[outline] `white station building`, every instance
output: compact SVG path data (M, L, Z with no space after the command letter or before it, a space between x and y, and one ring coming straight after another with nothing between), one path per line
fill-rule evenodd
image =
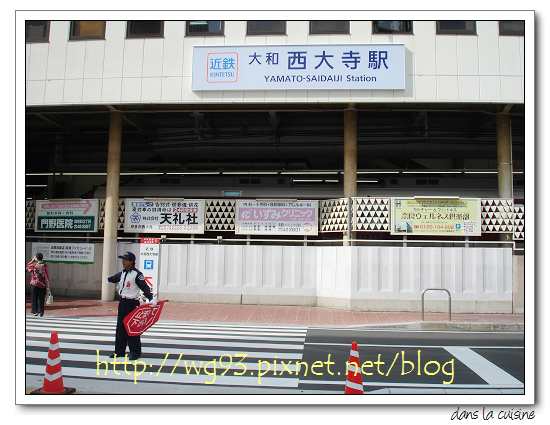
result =
M25 109L26 257L42 251L60 296L115 299L115 289L104 282L121 266L116 256L130 250L136 254L139 268L160 298L185 302L316 306L361 311L421 311L424 298L426 311L456 312L524 313L524 213L529 191L526 155L533 147L525 77L531 75L533 13L513 12L503 20L320 21L284 20L253 21L117 20L97 21L25 20Z

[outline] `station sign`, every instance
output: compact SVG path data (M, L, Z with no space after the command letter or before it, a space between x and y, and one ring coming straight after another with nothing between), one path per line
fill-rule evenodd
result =
M192 91L227 90L331 90L337 89L356 90L405 90L405 48L403 44L348 44L342 45L330 44L328 45L277 45L243 46L193 46Z
M391 235L429 235L452 236L481 236L481 199L452 198L415 198L391 198Z
M318 201L268 200L263 201L257 200L238 200L236 203L236 234L249 235L318 235Z
M69 200L44 200L36 201L36 210L35 231L40 232L96 232L98 229L98 223L99 199L88 199L84 200L80 199Z
M125 223L124 231L134 233L167 233L190 234L204 234L205 210L205 200L177 199L149 199L125 199Z

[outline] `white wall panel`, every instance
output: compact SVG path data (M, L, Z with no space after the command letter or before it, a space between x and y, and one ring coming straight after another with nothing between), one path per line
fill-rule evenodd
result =
M463 274L463 294L475 294L478 289L476 284L477 280L478 266L478 257L480 252L477 248L472 248L465 251L464 255Z
M441 254L441 260L442 264L441 273L442 277L441 280L443 287L454 293L462 293L463 291L462 285L463 273L463 259L465 248L454 248L450 249L442 249Z
M40 92L32 93L33 96L41 95L42 100L52 104L57 104L62 103L63 99L64 80L47 80L44 85L41 81L39 85L43 91ZM29 83L29 91L31 90L31 86ZM29 97L30 93L27 94Z
M421 290L428 288L442 287L442 281L441 277L442 269L441 258L442 248L422 248L420 259L421 281Z
M161 83L161 102L181 102L182 98L182 85L183 81L182 77L163 77Z
M102 78L103 76L104 61L105 55L105 40L94 40L92 41L87 41L85 47L84 78Z
M512 101L515 99L523 99L523 78L519 77L507 76L503 76L501 79L501 85L502 101Z
M521 53L520 44L523 45L523 39L516 37L499 37L500 67L500 74L504 76L521 76L523 57L521 57Z
M436 53L435 48L436 44L435 23L434 21L415 21L413 25L415 49L414 52L414 67L413 71L416 76L421 75L423 76L436 74Z
M376 284L378 280L378 250L359 250L358 266L359 270L358 275L358 292L364 292L371 293L377 290Z
M28 81L38 80L43 82L47 77L48 61L55 60L52 56L50 60L49 53L49 44L38 43L36 44L31 44L28 50L29 60L26 77ZM64 62L65 58L63 54L57 60L61 65L62 73L64 72ZM61 74L59 78L63 78L63 75Z
M480 78L477 76L458 76L458 99L461 101L480 101Z
M143 77L159 77L163 75L164 49L165 39L155 39L145 39L143 45ZM182 57L181 53L176 57Z
M488 265L483 269L483 293L495 293L496 289L496 280L498 277L498 273L495 262L499 260L495 256L495 252L483 252L483 262Z
M401 275L400 280L399 292L412 293L419 290L421 283L421 277L419 265L422 248L411 248L406 250L400 250Z
M302 274L301 281L301 286L295 288L298 289L306 290L308 291L317 287L317 282L318 280L316 272L316 265L315 261L316 257L316 251L304 247L301 248L302 256L301 255L302 262L297 268L299 267Z
M188 262L187 255L188 245L179 244L174 246L162 245L161 248L160 266L159 281L162 286L167 285L167 290L170 291L181 292L187 284L187 268Z
M48 56L47 61L47 79L61 79L65 78L67 54L69 27L69 21L52 21L50 24L50 41L47 45Z
M436 71L438 75L446 76L451 75L458 75L457 41L457 36L451 35L440 35L436 37L436 49L435 53L436 57Z
M159 102L162 97L162 77L151 77L141 79L142 86L141 87L141 96L140 100L143 102Z
M323 263L322 268L323 273L327 266L333 268L335 271L335 281L334 290L335 292L349 297L350 289L354 286L356 271L354 270L357 266L355 261L356 255L355 250L343 250L336 246L335 251L335 256L331 258L331 262Z
M479 75L499 75L500 71L499 45L498 26L498 22L484 21L477 21L477 34L479 53Z
M102 87L103 79L84 79L83 83L82 92L82 101L88 103L99 103L101 100Z
M121 100L126 101L138 102L141 100L142 78L123 78L122 81Z
M309 21L287 21L286 23L287 27L288 41L286 44L293 45L302 45L308 43Z
M452 101L458 99L458 76L437 75L437 99L441 101Z
M79 103L82 101L83 79L76 79L70 80L66 79L63 90L63 103Z
M415 90L414 96L416 100L428 100L437 98L437 77L433 75L426 75L428 76L420 75L415 75L415 84L414 88Z
M185 31L185 26L176 21L166 21L164 25L164 32L165 36L164 40L162 64L162 75L165 77L181 77L183 72L183 59Z
M144 58L144 39L126 39L124 45L123 68L123 78L134 78L143 76Z
M65 79L82 79L84 76L84 70L86 50L86 42L82 43L78 43L72 42L67 45L67 52L65 66Z
M478 37L457 37L457 69L458 75L479 75L479 64L478 41Z
M399 262L395 258L399 248L387 247L380 247L378 250L378 261L374 264L378 269L377 291L374 292L387 292L385 293L393 292L393 283L394 279L399 277Z
M302 247L288 247L288 249L282 250L281 288L293 290L298 289L302 287L302 271L300 266L304 264L302 256Z
M244 251L243 260L243 282L242 286L245 287L261 288L262 284L263 271L262 256L262 246L247 246Z
M500 76L480 76L480 101L491 101L491 99L496 101L501 100L501 87Z
M123 74L124 50L125 43L126 21L106 21L105 54L103 79L121 78Z
M370 21L350 23L351 35L309 35L309 21L287 21L287 36L246 36L246 21L227 21L225 37L185 37L185 21L166 21L163 39L126 39L126 21L107 21L105 40L68 41L70 21L52 21L49 43L32 43L27 48L27 81L90 78L103 78L102 102L222 102L310 102L329 101L339 102L382 101L496 101L523 102L524 45L523 38L498 36L498 21L477 21L477 36L435 35L435 21L413 21L414 35L372 35ZM301 90L258 92L230 92L194 93L191 88L193 46L208 45L283 44L322 44L373 43L382 41L386 43L398 43L406 45L406 90L394 91L315 91ZM71 89L60 102L97 103L97 96L84 95L77 98ZM26 96L28 104L48 104L60 103L57 96L31 95ZM123 83L109 80L123 77ZM455 79L457 75L473 77ZM174 80L165 80L160 77L170 77ZM26 85L32 89L37 85Z
M101 95L102 101L107 103L116 102L120 102L122 95L122 84L123 78L110 78L108 79L103 79L102 90Z
M207 250L207 245L190 245L187 252L187 286L199 287L201 288L207 285L207 268L206 266L207 262L206 258Z
M350 34L351 32L350 41L351 44L369 44L373 43L372 37L372 32L365 30L372 27L372 21L350 21Z
M247 28L247 21L225 21L225 30L224 28L225 36L224 45L230 46L239 45L245 45L245 40Z
M285 266L283 262L283 246L263 246L261 262L264 264L261 288L281 288L282 271Z
M508 248L434 248L408 247L320 247L181 244L162 244L160 249L159 292L162 298L176 301L237 303L246 295L249 303L314 305L322 300L323 305L357 310L420 311L422 291L427 288L447 288L452 294L453 312L509 312L512 307L512 251ZM93 265L50 263L50 273L54 294L72 296L99 295L101 290L102 260L102 244L95 244L95 261ZM428 291L429 309L433 307L438 311L447 311L447 294L439 291ZM117 247L117 256L132 250L139 258L139 243L121 244ZM26 243L26 250L29 257L32 243ZM114 273L122 268L119 260Z

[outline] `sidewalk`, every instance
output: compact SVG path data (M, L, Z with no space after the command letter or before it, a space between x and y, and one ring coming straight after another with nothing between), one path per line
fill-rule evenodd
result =
M250 324L272 324L293 326L304 325L312 327L342 327L423 330L487 331L492 332L501 331L524 332L524 314L452 314L449 322L448 313L426 313L423 322L421 313L395 312L361 312L340 310L318 307L251 305L207 304L168 302L163 306L160 321L176 321ZM54 304L45 308L45 315L72 317L117 318L118 301L106 302L90 299L64 298L54 298ZM30 300L26 300L26 312L30 315Z

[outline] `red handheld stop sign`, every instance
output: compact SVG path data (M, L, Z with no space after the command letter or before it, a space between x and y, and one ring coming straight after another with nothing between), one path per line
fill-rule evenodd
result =
M125 317L123 321L129 336L133 336L140 335L156 323L160 316L163 306L166 301L158 301L154 307L149 304L145 304L138 307Z

